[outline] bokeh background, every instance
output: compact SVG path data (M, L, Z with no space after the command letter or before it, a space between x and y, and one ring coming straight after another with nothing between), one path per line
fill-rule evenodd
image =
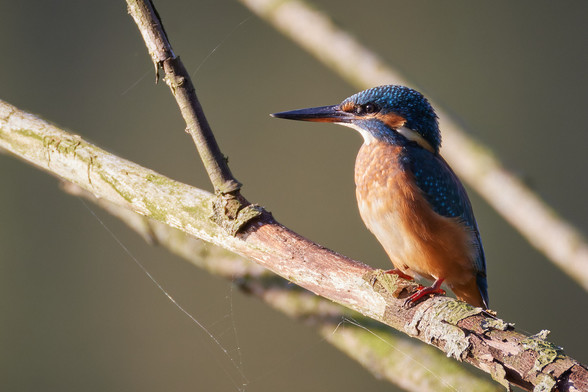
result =
M10 156L0 154L0 383L5 391L186 391L231 391L243 380L210 337L169 302L93 215L90 208L159 282L222 343L248 380L247 391L392 391L396 388L377 379L323 341L311 328L293 321L234 289L230 283L207 274L161 249L149 247L139 237L102 211L60 191L54 178ZM536 1L473 3L466 1L377 1L321 0L314 3L406 75L431 98L441 103L566 219L587 233L588 154L587 2ZM200 98L220 144L249 200L265 205L278 220L307 237L351 257L382 268L390 266L384 253L363 225L355 206L353 179L354 158L362 139L351 130L340 127L280 121L269 117L268 113L301 107L334 104L356 91L350 86L234 0L166 1L155 2L175 48L192 74ZM211 188L166 85L154 85L153 68L134 23L127 14L125 1L86 1L0 0L0 98L67 128L106 149L179 180L207 189ZM491 304L500 316L530 333L551 329L550 340L564 347L570 356L588 363L588 295L509 227L480 197L470 191L487 254Z

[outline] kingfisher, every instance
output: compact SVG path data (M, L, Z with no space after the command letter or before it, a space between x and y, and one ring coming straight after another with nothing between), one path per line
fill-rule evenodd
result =
M387 271L406 279L423 278L434 282L430 287L421 287L405 301L408 307L426 296L446 293L441 287L444 282L458 298L472 305L487 309L489 304L485 257L479 231L466 190L454 172L440 154L441 136L436 113L426 98L420 93L407 87L398 85L384 85L356 93L336 105L309 108L271 114L273 117L296 120L333 123L356 129L364 139L356 160L355 167L356 195L360 214L364 223L380 242L392 262L394 269Z

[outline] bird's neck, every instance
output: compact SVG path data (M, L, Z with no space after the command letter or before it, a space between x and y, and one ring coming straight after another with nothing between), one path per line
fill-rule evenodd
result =
M435 153L435 150L431 144L426 140L417 132L407 127L404 126L397 129L396 128L396 132L400 134L410 141L413 141L423 148L431 152L431 153Z
M401 126L394 129L388 127L384 124L378 122L364 121L366 122L346 123L341 124L354 129L360 133L364 139L364 144L383 143L402 147L412 142L429 151L435 154L435 150L431 144L417 132L405 126Z
M402 146L406 143L406 137L401 135L399 132L389 128L380 122L364 121L358 121L353 123L340 123L340 124L354 129L360 133L364 140L364 144L369 145L375 143L385 143L393 145Z

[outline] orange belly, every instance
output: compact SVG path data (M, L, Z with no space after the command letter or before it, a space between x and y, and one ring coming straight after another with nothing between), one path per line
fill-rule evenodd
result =
M365 224L381 243L395 267L405 273L414 277L420 276L432 280L443 278L448 286L454 291L459 298L474 304L483 303L477 288L473 262L475 255L471 230L455 218L444 217L434 212L409 173L403 170L398 159L401 147L382 143L374 143L362 146L357 158L355 175L356 191L360 213Z

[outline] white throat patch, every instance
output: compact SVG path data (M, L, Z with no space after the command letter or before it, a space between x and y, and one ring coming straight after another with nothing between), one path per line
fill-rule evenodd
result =
M357 131L361 134L364 139L364 144L369 144L375 141L376 139L370 132L354 124L350 123L337 122L336 124L345 126L353 129Z
M434 153L434 150L430 143L425 140L420 134L413 130L404 126L403 126L396 129L397 132L402 135L409 140L416 142L419 145L429 151Z
M403 126L396 129L397 132L409 140L417 143L418 145L427 150L434 153L434 149L420 134L413 130L407 127ZM377 140L370 132L352 123L347 123L339 122L335 124L346 126L353 129L359 132L362 136L364 140L364 144L368 145Z

